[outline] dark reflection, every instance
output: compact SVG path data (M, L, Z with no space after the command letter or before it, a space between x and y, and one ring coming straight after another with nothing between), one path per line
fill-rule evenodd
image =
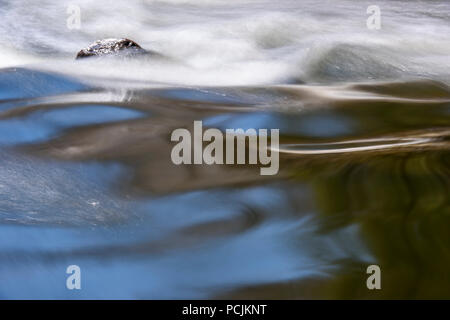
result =
M449 279L447 271L450 266L448 222L450 209L448 200L449 188L449 153L440 151L397 154L371 157L362 161L352 162L340 160L327 165L311 163L309 168L299 174L313 187L320 219L320 232L327 234L332 231L354 224L359 226L362 239L383 271L383 290L376 292L369 292L365 287L365 270L367 263L355 260L337 261L341 266L341 270L335 273L335 278L326 285L323 293L334 298L368 298L372 297L387 298L427 298L450 297L450 289L444 285Z
M67 93L39 99L24 92L21 100L0 101L0 162L0 297L67 297L64 268L70 264L81 264L89 284L80 294L80 298L197 298L220 297L245 298L449 298L450 243L449 222L450 147L449 108L450 94L446 85L425 81L401 83L381 83L340 86L277 86L262 88L236 88L130 89L123 92L101 88L82 90L76 85ZM259 166L189 165L175 166L171 160L171 132L178 128L192 128L193 120L204 120L204 127L227 128L280 128L280 173L275 176L259 176ZM366 287L366 266L379 264L382 271L382 291L369 291Z

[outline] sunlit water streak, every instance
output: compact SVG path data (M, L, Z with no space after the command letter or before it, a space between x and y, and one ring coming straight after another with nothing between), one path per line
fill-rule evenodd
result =
M276 152L296 154L331 154L338 153L361 152L373 150L379 150L393 148L397 148L403 146L408 146L430 142L430 139L415 139L411 138L397 139L381 139L373 139L353 140L341 142L318 144L286 144L277 149L271 148L270 150Z

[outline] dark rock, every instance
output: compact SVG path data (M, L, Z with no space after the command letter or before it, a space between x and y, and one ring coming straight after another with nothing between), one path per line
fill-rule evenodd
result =
M99 40L87 47L78 52L76 59L84 58L93 56L114 55L122 54L127 55L135 55L153 53L144 49L134 41L125 38L121 39L107 39Z

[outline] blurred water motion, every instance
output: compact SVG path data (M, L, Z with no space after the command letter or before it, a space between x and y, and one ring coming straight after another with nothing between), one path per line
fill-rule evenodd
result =
M0 146L0 298L80 299L191 298L348 298L353 299L450 298L450 134L449 3L445 1L380 1L384 24L379 33L365 28L366 6L354 1L242 1L129 1L125 4L82 0L83 28L76 32L65 30L65 1L0 1L0 45ZM258 165L174 165L170 159L172 130L179 128L191 129L194 120L202 120L204 128L235 129L280 129L280 172L275 176L261 176ZM74 52L97 38L126 36L174 60L107 60L74 61ZM82 290L66 290L66 267L73 264L81 266ZM372 263L381 266L383 290L368 290L366 267Z

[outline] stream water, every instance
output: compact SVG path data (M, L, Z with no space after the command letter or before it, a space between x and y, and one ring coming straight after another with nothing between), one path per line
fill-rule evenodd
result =
M140 1L0 1L0 298L76 299L253 298L281 299L324 298L376 299L381 298L450 298L450 37L450 1L377 1L381 15L381 29L372 31L366 27L368 1L218 1L196 0ZM205 127L224 129L231 128L280 129L279 174L261 177L258 165L174 165L169 156L174 145L169 136L174 129L191 127L194 120L202 120ZM76 52L97 39L127 37L168 58L100 59L74 60ZM366 267L375 263L381 267L383 290L368 290ZM82 290L66 289L66 267L78 264L82 275ZM80 8L80 29L67 29L67 7L72 3Z

